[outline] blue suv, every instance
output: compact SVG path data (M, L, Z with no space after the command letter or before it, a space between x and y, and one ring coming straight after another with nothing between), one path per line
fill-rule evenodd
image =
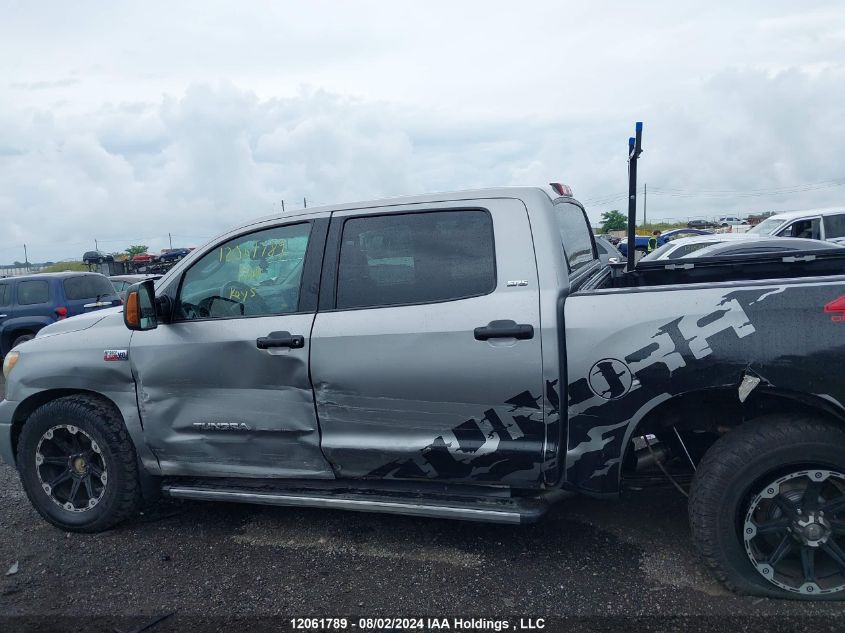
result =
M64 272L0 278L0 356L4 355L15 346L34 337L40 329L59 320L95 310L121 305L121 301L110 281L103 275L96 273Z

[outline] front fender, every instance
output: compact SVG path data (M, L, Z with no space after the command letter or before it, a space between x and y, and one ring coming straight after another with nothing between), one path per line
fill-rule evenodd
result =
M18 426L25 423L26 417L38 406L50 400L75 393L87 393L97 395L113 403L121 414L144 467L154 473L158 473L158 462L146 446L142 425L137 405L136 384L126 355L110 355L114 360L106 360L105 350L128 350L131 332L124 327L121 314L117 313L104 318L93 327L34 339L22 347L19 359L8 379L6 399L17 404L13 413L11 433L13 437Z

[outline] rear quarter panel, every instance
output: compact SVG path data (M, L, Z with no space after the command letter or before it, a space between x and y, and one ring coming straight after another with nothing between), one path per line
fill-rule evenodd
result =
M618 492L621 462L625 447L638 423L655 407L679 394L711 388L738 387L746 372L759 377L768 388L821 397L842 412L845 399L845 383L837 369L845 352L845 323L825 310L825 305L845 295L845 277L822 280L798 280L739 283L577 293L568 298L565 308L568 374L567 401L569 420L566 465L566 480L584 491L601 494Z

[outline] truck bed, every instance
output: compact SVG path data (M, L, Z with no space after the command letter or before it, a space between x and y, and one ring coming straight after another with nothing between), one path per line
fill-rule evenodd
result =
M632 272L625 272L623 264L614 266L610 275L604 275L587 285L591 289L632 288L658 286L671 286L700 283L765 280L845 275L845 253L833 252L829 253L817 251L810 253L759 255L725 258L703 258L640 262Z

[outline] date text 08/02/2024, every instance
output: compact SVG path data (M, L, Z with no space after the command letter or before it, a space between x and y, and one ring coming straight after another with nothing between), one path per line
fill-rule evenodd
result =
M444 630L467 631L545 630L545 618L519 618L514 621L501 619L451 617L413 617L381 618L365 617L356 619L344 618L300 618L290 618L291 627L295 630L344 630L355 629L364 631L373 630L416 630L425 631Z

